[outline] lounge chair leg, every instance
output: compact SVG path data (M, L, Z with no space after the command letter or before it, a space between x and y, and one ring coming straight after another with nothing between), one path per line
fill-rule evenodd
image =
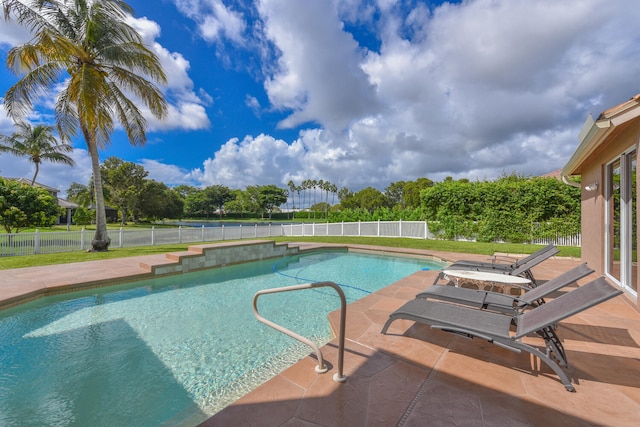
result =
M381 334L386 334L387 330L390 325L395 319L396 318L390 317L386 322L381 331Z
M444 273L442 272L440 272L432 284L432 286L438 285L438 282L443 279L444 279Z
M562 384L563 384L567 391L574 392L575 390L568 376L556 362L548 356L534 347L523 343L518 341L508 341L507 345L527 352L537 357L542 361L548 365L558 376ZM500 340L494 339L494 342L499 342Z

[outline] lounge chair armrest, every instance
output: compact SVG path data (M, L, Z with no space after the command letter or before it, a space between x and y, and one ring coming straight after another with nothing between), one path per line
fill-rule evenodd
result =
M508 261L509 263L513 263L517 261L518 261L519 258L509 256L505 255L495 255L491 258L493 262L497 262L498 260L503 261Z

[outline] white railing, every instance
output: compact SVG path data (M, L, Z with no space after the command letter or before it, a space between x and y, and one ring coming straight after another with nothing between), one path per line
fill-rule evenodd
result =
M231 225L215 227L196 227L156 228L129 230L121 228L109 231L111 247L116 248L181 243L191 243L276 237L333 236L392 237L423 239L434 239L425 221L373 221L367 222L316 223L279 224ZM46 232L0 234L0 256L10 256L90 250L94 231L83 229L80 231ZM580 246L580 236L571 238L559 235L555 240L530 242L537 244L546 244L553 243L559 246Z
M338 354L338 364L337 371L334 375L333 379L337 382L341 383L346 381L346 377L343 372L346 322L346 314L347 304L345 295L340 286L333 282L317 282L267 289L258 291L254 296L253 301L253 312L256 319L268 326L293 338L311 347L316 355L318 364L314 370L318 373L324 373L328 371L320 348L311 340L272 321L260 315L257 304L258 298L263 295L324 287L331 287L337 292L341 302L339 332L338 337L339 341Z

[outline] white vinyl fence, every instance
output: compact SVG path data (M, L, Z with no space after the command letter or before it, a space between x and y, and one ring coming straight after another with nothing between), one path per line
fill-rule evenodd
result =
M577 234L575 235L567 236L561 235L557 235L553 238L534 239L529 243L543 245L554 244L557 246L568 246L581 247L581 234Z
M375 221L373 222L357 222L297 224L277 224L233 225L210 227L151 228L147 229L109 231L112 248L116 248L181 243L197 243L230 240L294 236L298 237L311 236L353 236L376 237L399 237L421 239L434 239L425 221ZM14 234L0 234L0 257L9 256L79 251L90 250L94 231L84 229L80 231L18 233ZM531 242L543 244L553 243L563 245L559 242ZM576 245L574 241L568 245Z

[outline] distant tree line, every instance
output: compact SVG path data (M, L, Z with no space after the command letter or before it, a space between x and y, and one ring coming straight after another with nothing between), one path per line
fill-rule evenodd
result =
M529 178L513 174L502 176L492 181L455 180L449 177L441 182L434 182L426 177L412 181L399 181L389 184L383 192L370 186L355 193L346 188L339 189L328 181L305 180L299 185L289 181L287 190L272 184L249 186L244 189L231 189L222 185L213 185L202 188L184 185L170 188L161 183L147 179L147 173L142 166L110 156L100 167L104 182L104 196L110 206L118 210L121 222L187 218L202 219L245 219L254 218L286 220L298 219L334 222L409 220L428 221L431 232L442 238L466 238L481 241L497 241L522 242L537 238L552 237L556 234L568 235L580 233L580 190L564 184L555 178ZM73 183L68 190L68 198L86 207L91 203L91 187ZM76 215L86 215L80 209Z
M261 217L271 218L273 212L286 202L288 195L287 191L273 185L251 186L244 190L232 190L222 185L214 185L202 188L184 185L171 188L162 183L147 178L148 172L142 166L114 157L109 157L99 166L103 182L103 190L104 198L108 206L118 211L118 218L123 225L130 221L138 222L143 221L151 222L167 219L198 218L210 219L216 216L221 218L229 213L250 217L257 213ZM74 222L81 224L89 224L93 217L89 212L94 202L93 178L88 185L73 182L67 190L67 198L81 206L73 217Z
M354 192L346 188L339 189L328 181L305 180L299 185L290 180L286 189L271 185L249 186L243 190L217 185L200 188L183 185L172 188L145 178L147 174L141 166L110 157L101 167L105 181L105 198L128 220L156 220L164 218L264 218L316 220L332 222L407 220L428 221L432 232L443 238L461 237L483 241L499 240L517 242L559 234L568 235L580 232L580 190L566 185L553 178L529 178L513 174L504 175L493 181L454 180L450 177L441 182L434 182L428 178L393 182L382 191L370 187ZM78 198L75 183L69 190L70 199L87 204L87 199Z
M148 178L148 173L142 166L110 156L100 165L104 198L109 206L117 211L120 223L161 221L167 219L249 219L306 220L336 222L413 220L428 221L431 232L444 239L464 238L486 241L524 242L533 239L580 233L580 189L563 184L555 178L526 177L510 174L491 181L455 180L449 177L441 182L434 182L428 178L393 182L383 191L370 187L354 192L323 180L303 180L299 185L290 180L286 189L272 184L248 186L244 189L232 189L222 185L199 187L181 185L171 188L162 183ZM6 230L18 230L25 227L51 225L60 213L44 192L6 181L0 181L0 221ZM67 190L67 198L80 205L72 219L76 224L89 224L95 220L93 209L95 197L92 179L87 185L73 182ZM21 194L34 193L28 196L34 203L19 205L25 197L9 197L12 191Z

